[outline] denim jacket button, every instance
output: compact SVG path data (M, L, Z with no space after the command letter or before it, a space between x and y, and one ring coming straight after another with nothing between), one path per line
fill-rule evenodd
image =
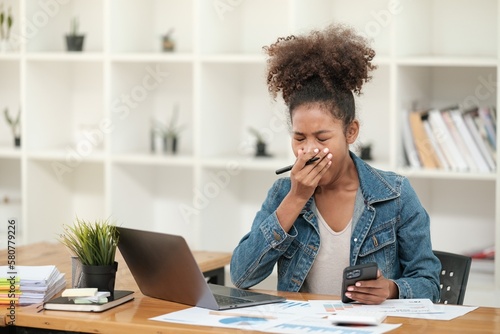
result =
M357 238L352 239L355 241L353 242L357 242Z

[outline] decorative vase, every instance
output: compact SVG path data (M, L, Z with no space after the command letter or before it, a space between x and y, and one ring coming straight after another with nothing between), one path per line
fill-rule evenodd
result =
M82 264L80 260L77 256L73 256L72 258L71 256L72 270L72 280L71 287L74 288L81 288L86 286L85 282L84 281L82 269Z
M168 153L168 145L167 147L168 141L168 136L166 135L165 134L162 138L163 144L162 142L163 146L163 153L166 154Z
M115 284L116 275L118 264L119 263L115 261L113 265L82 265L82 279L86 287L93 288L98 288L98 291L108 291L113 295Z
M177 136L173 136L172 139L172 153L175 154L177 153L177 148L178 140Z
M167 36L164 36L163 39L162 47L164 52L173 52L175 48L175 44L171 38Z
M161 154L163 153L165 144L164 143L165 140L162 134L152 129L150 138L151 142L151 153L156 154Z
M371 149L371 145L365 145L367 146L362 146L361 149L360 158L366 161L368 161L372 160Z
M256 156L259 157L268 156L267 152L266 151L266 143L262 142L257 142L256 147Z
M83 50L84 40L85 35L66 35L66 40L67 50L70 51L81 51Z

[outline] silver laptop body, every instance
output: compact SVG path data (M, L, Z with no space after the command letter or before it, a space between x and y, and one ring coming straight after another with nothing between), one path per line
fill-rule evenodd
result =
M120 234L118 247L139 288L144 295L169 301L216 310L236 308L285 301L285 298L221 285L208 284L185 240L182 236L118 227Z

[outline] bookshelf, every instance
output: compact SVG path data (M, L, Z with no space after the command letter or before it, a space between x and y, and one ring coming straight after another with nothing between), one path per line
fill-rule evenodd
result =
M42 240L53 240L61 225L72 221L77 213L81 218L111 217L125 226L182 234L193 248L230 252L249 227L270 185L276 178L273 171L293 161L282 103L271 101L265 86L265 59L260 49L280 36L320 28L333 21L346 22L373 39L378 68L357 104L362 127L360 141L373 144L374 166L401 172L410 178L432 218L433 245L436 249L463 252L500 244L500 173L465 173L410 169L403 165L401 125L403 110L415 103L420 107L442 107L475 97L477 88L481 90L480 104L497 105L497 72L500 62L499 26L500 8L498 0L437 0L364 0L351 3L339 0L255 0L249 1L203 0L57 0L42 2L34 0L3 0L4 7L12 7L14 22L12 35L19 36L9 52L0 52L0 108L22 109L22 147L15 150L6 122L0 122L0 217L18 217L18 242L26 244ZM150 149L150 123L152 118L168 120L175 104L179 104L179 123L187 125L180 138L178 155L151 154ZM63 38L74 15L80 18L80 30L86 34L84 53L66 53ZM253 139L247 130L250 125L266 132L272 158L253 158ZM500 263L497 259L485 285L469 282L471 289L500 290ZM161 52L161 36L173 26L176 49L173 53Z

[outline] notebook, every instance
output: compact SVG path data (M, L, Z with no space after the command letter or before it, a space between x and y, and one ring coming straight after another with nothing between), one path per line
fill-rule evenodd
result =
M47 310L72 311L83 312L102 312L132 300L134 300L133 291L121 290L115 290L113 296L108 298L108 302L104 303L96 303L80 304L75 302L74 298L68 297L58 297L44 303L44 309Z
M178 303L215 310L221 310L251 306L286 301L283 297L230 287L206 283L207 282L185 240L182 236L118 227L120 234L118 247L139 288L144 295Z

